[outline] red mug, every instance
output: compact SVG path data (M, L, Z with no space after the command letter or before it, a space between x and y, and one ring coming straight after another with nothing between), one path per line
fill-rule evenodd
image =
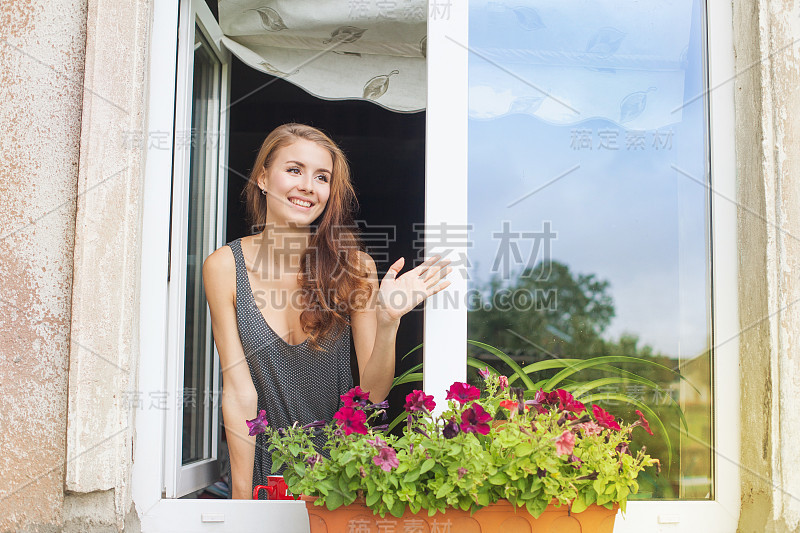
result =
M253 499L258 500L259 491L263 489L267 491L267 500L295 500L296 498L289 490L282 476L267 476L267 485L258 485L253 488Z

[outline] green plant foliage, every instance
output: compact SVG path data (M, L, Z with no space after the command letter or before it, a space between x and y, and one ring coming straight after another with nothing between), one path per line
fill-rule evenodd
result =
M618 502L623 510L628 497L638 491L637 475L658 461L642 451L631 452L631 435L637 426L650 431L644 416L632 424L623 424L595 405L590 411L563 388L548 394L540 390L532 400L525 401L522 389L507 386L501 377L484 367L484 396L475 386L455 382L448 392L448 407L435 416L433 397L416 390L406 397L406 420L401 437L367 427L370 420L381 415L386 405L362 405L347 401L336 417L337 422L320 427L262 428L273 451L273 470L287 464L283 475L292 493L318 497L316 503L332 510L361 498L376 514L401 516L407 507L413 512L427 510L431 515L450 507L474 511L504 498L538 517L551 502L569 506L576 513L595 503L609 507ZM321 430L328 439L321 456L314 447L310 436Z

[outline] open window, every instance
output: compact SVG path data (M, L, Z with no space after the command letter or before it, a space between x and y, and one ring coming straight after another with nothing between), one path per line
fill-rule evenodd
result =
M148 154L148 216L171 219L170 243L154 229L144 235L146 249L169 250L169 293L147 308L157 318L143 317L143 335L153 356L141 362L140 379L156 388L161 377L179 406L160 421L150 412L138 417L134 497L148 531L240 531L263 525L266 515L275 531L305 531L305 514L302 503L198 500L191 493L217 481L224 452L218 402L221 382L198 271L205 256L229 240L247 233L238 197L260 141L275 125L290 121L307 122L332 132L352 161L363 161L356 185L368 234L386 241L384 225L395 226L388 248L378 255L379 269L400 255L417 260L423 243L426 255L447 252L457 267L450 288L427 301L425 312L407 320L398 343L398 358L424 333L424 389L441 400L452 381L469 379L467 356L479 357L465 342L473 338L495 344L524 342L470 310L479 277L491 274L502 232L544 233L546 219L559 237L549 252L577 274L596 274L627 293L618 295L620 323L608 323L616 338L634 323L647 342L680 344L667 354L695 386L665 381L662 387L688 413L695 399L695 431L671 427L676 452L671 477L644 500L629 503L627 520L617 522L617 531L648 531L685 524L701 529L734 529L738 513L738 423L735 210L723 199L733 197L733 94L723 82L734 74L730 6L719 0L678 0L665 5L659 16L671 17L669 24L611 1L593 3L591 14L560 2L429 2L427 9L425 112L409 114L395 126L386 127L391 112L364 101L325 102L283 80L258 73L233 55L214 15L201 0L181 0L177 58L172 153L167 167L162 153ZM154 41L168 42L178 24L178 10L158 5ZM655 271L654 264L669 266L666 286L652 279L637 285L630 280ZM566 331L558 321L540 325L563 344L581 331ZM644 132L645 150L625 155L628 132ZM602 261L613 250L637 264L617 271ZM668 302L670 326L653 328L658 301ZM673 36L672 48L632 38L646 33ZM530 249L507 250L507 260L534 258ZM591 107L605 99L618 107L607 115ZM648 306L626 304L642 296L637 291L654 295ZM652 246L646 235L667 236L662 247ZM638 183L635 174L648 167L660 167ZM153 91L150 96L166 115L163 96ZM516 331L553 355L555 348ZM528 303L548 306L547 291ZM519 348L519 361L529 365L531 352ZM267 11L263 23L278 28L278 21ZM684 131L681 151L673 126ZM616 127L617 153L608 149ZM172 172L172 189L159 181ZM158 316L169 316L168 328L158 324ZM164 80L169 78L169 65L160 64ZM636 216L662 224L634 223ZM387 167L403 175L387 178ZM635 315L647 311L654 320Z

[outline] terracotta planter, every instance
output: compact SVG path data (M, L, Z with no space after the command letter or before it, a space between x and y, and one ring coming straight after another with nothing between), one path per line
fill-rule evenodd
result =
M368 533L396 532L433 533L445 532L456 533L613 533L617 505L611 510L593 504L581 513L569 514L567 506L549 506L539 518L534 519L524 508L516 508L506 501L501 501L479 510L474 514L456 509L449 509L444 513L437 513L430 518L425 510L415 514L407 509L402 517L397 518L388 514L383 518L358 501L330 512L326 507L313 505L316 498L302 497L308 510L311 533L345 533L349 532Z

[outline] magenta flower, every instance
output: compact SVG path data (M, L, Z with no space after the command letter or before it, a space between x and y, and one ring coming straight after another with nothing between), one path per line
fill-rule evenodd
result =
M453 439L456 435L460 433L460 429L459 425L454 417L444 426L442 434L447 439Z
M480 397L480 393L479 389L466 383L456 382L449 388L446 398L448 400L454 399L462 404L478 399Z
M256 418L251 420L247 420L246 423L249 429L249 435L254 436L265 432L268 425L266 417L266 412L262 409L258 414Z
M621 428L613 416L607 412L597 405L593 405L592 408L594 416L600 426L610 429L613 429L619 431Z
M488 368L488 366L481 369L478 371L480 376L485 380L489 377L491 373Z
M584 404L576 400L575 399L572 394L562 389L557 389L556 394L557 395L560 409L570 411L576 414L580 414L585 408Z
M468 433L471 432L478 433L485 435L489 433L490 427L488 423L491 419L491 415L484 410L479 404L473 404L472 406L464 411L461 416L461 431Z
M345 395L341 395L340 397L345 407L352 407L355 405L362 407L366 406L369 402L369 393L362 390L359 385L349 390Z
M349 435L352 433L356 433L364 435L368 433L367 427L365 426L366 418L365 412L344 406L333 416L340 424L343 427L345 435Z
M558 455L571 455L573 451L575 443L575 434L568 430L565 430L556 440L556 450Z
M373 463L378 466L383 470L387 472L391 471L391 469L399 466L399 461L393 448L389 447L385 447L380 449L379 453L373 459Z
M426 411L431 412L435 407L435 403L432 395L426 395L423 391L415 390L406 396L405 411L410 412Z
M501 390L505 390L509 385L508 379L506 376L502 375L499 378L499 384L501 388Z

